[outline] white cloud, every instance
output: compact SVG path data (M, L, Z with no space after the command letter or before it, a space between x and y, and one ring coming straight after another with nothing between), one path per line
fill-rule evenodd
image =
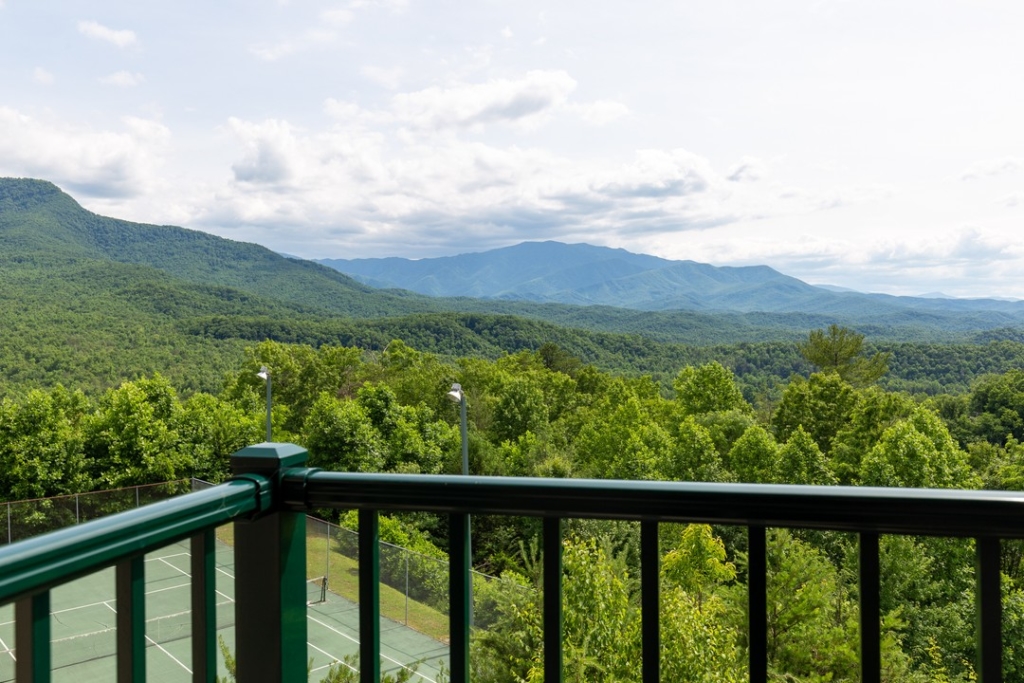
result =
M125 197L138 195L153 187L170 139L170 131L159 122L131 117L122 118L122 131L97 130L60 121L35 118L8 107L0 107L0 129L6 132L0 138L0 174L27 175L48 179L83 194L100 197Z
M372 66L365 66L360 69L360 73L369 80L389 90L394 90L399 87L403 75L403 71L400 67L387 68Z
M759 159L751 157L744 157L741 161L728 170L727 175L727 179L734 182L754 182L760 180L766 173L765 164Z
M602 126L615 121L629 114L630 110L624 103L607 100L601 100L590 103L568 105L569 109L576 112L586 122L598 126Z
M506 39L511 39L513 36L513 32L509 26L505 26L501 31L502 37Z
M118 47L127 47L137 43L137 39L136 35L133 31L125 29L117 30L109 28L95 21L80 21L78 24L78 29L81 34L91 38L108 42Z
M301 35L290 37L274 43L265 43L254 45L249 48L250 53L264 61L273 62L295 53L334 43L338 37L334 31L320 28L314 28L305 31Z
M977 180L986 177L993 177L1017 172L1024 168L1024 162L1017 158L1013 157L1002 157L1004 158L990 159L977 162L968 167L960 176L962 180Z
M110 85L120 87L133 87L139 85L145 81L144 75L137 73L132 73L126 70L122 70L100 78L99 82L105 85Z
M35 67L33 71L33 80L37 83L44 85L49 85L53 83L55 79L53 74L44 68L40 67Z
M499 122L516 123L524 125L537 125L557 107L566 103L569 95L576 86L576 81L563 71L536 71L527 72L521 79L496 79L480 84L458 84L448 88L432 87L421 91L397 95L392 102L392 109L401 120L418 128L436 129L470 127Z
M297 143L291 127L286 121L270 120L256 125L233 117L228 123L230 129L242 143L245 149L244 157L232 166L235 179L241 182L263 184L287 184L295 175L294 169Z
M320 16L323 21L335 25L345 25L352 22L354 14L351 9L343 8L336 8L323 11Z
M296 51L296 45L290 41L285 41L270 45L258 45L250 47L250 52L261 60L270 62L278 60Z

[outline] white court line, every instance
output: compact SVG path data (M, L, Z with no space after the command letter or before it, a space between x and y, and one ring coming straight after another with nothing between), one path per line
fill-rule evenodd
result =
M429 683L437 683L433 680L406 665L382 653L381 657L418 676ZM357 639L307 614L308 619L338 634L354 643L359 644Z
M178 664L190 674L192 674L192 670L188 667L183 664L179 659L175 657L168 651L158 643L148 636L145 636L146 640L151 643L164 653L171 659Z
M193 672L179 660L159 644L146 635L144 638L155 646L183 668L190 674ZM104 604L112 611L116 614L117 610L108 603L105 602ZM108 629L105 631L115 631L118 629L114 628L112 629ZM103 631L98 632L99 633L103 633Z
M0 645L3 649L4 653L8 654L12 659L16 661L15 655L12 649L8 647L1 637L0 640Z
M184 556L191 557L191 555L188 551L179 553L150 558L146 558L144 562L148 562L161 561L170 558L179 557Z
M98 606L103 605L107 605L108 601L99 601L74 607L51 611L51 615L57 615ZM145 592L147 596L166 591L189 586L191 585L188 583L150 590ZM0 626L15 625L14 621L0 622ZM224 595L225 598L233 602L229 596Z
M191 579L191 575L187 572L164 560L164 558L154 558L161 560L170 567ZM234 599L220 591L215 588L215 592L231 602L234 602ZM191 585L190 583L185 585Z
M343 660L311 643L307 643L308 646L320 652L333 660L331 663L312 669L311 673L325 669L329 669L336 664L342 664L354 672L358 672L358 669L357 669Z

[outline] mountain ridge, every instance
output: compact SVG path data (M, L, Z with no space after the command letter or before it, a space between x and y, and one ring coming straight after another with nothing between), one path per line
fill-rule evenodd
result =
M929 312L990 312L1024 316L1024 302L1001 299L967 299L896 296L812 285L767 266L715 266L688 260L675 260L582 243L568 244L555 241L529 242L482 252L415 260L392 257L376 259L321 259L317 260L374 287L405 289L430 296L470 296L494 299L582 305L599 305L647 311L690 310L694 311L752 313L818 313L824 315L855 316L894 314L907 309Z

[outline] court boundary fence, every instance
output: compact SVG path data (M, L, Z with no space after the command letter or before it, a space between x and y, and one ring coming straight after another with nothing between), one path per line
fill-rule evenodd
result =
M32 499L3 502L3 545L9 544L56 530L145 505L195 490L187 478L174 481Z

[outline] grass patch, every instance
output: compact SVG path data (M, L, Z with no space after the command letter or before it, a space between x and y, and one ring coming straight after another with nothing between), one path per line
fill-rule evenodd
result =
M407 600L404 593L382 583L380 587L380 605L381 615L409 627L441 642L449 643L448 617L433 608L411 599ZM358 562L337 552L331 552L328 586L331 592L358 603ZM323 566L323 560L327 539L321 537L307 538L307 567Z
M382 583L380 587L380 605L381 615L444 643L449 643L449 621L446 615L420 602L406 598L404 593ZM328 587L331 592L358 604L358 562L335 551L330 553L330 565ZM306 543L307 565L307 578L315 578L323 575L327 538L321 536L311 537L307 535ZM216 539L232 547L234 539L233 523L217 527Z

